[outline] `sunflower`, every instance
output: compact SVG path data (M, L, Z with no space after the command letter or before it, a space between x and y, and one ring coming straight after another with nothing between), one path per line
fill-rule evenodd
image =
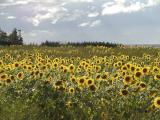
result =
M113 66L116 68L118 67L118 64L116 63L115 62Z
M60 80L56 82L55 85L56 86L62 86L63 85L63 81L61 80Z
M76 81L76 77L75 76L71 76L70 79L71 82L75 83Z
M67 73L68 72L68 68L66 67L64 67L63 70L64 73Z
M69 92L70 94L74 94L75 93L75 89L73 88L69 88Z
M132 65L130 68L130 69L133 73L136 69L135 66Z
M42 72L41 73L40 71L39 76L41 79L44 75L44 73Z
M132 76L131 76L128 75L124 77L123 82L125 85L130 85L132 82Z
M23 65L23 69L27 70L25 69L27 69L27 65Z
M54 62L53 65L54 68L57 68L58 67L58 63L56 62Z
M127 66L122 66L121 69L122 71L126 71L128 69Z
M141 78L143 74L142 73L141 71L139 71L135 72L135 76L134 74L135 78Z
M153 103L156 108L160 108L160 97L156 97L153 101Z
M95 78L95 79L99 81L100 79L101 81L101 75L102 74L98 73Z
M105 62L105 66L109 67L107 66L109 66L109 62Z
M154 73L158 73L160 71L158 67L157 66L153 66L152 72L153 70Z
M146 67L142 68L143 75L144 74L148 74L149 72L149 67Z
M89 89L93 92L94 92L98 89L97 88L95 84L91 85L90 84Z
M122 71L124 72L121 72L122 76L124 76L128 73L126 71Z
M126 65L129 70L131 66L131 65L132 64L128 63Z
M32 66L30 65L28 65L27 68L27 70L31 71L32 70Z
M6 80L8 76L7 74L3 74L1 75L0 76L1 81L2 80Z
M73 104L71 101L68 101L66 104L67 107L70 108L74 105Z
M94 79L90 78L86 80L86 85L89 86L93 84L94 84Z
M55 58L54 61L55 62L59 62L59 58Z
M17 77L19 80L23 80L24 78L24 73L23 72L19 72L17 75Z
M95 68L96 72L99 72L101 70L101 66L96 66Z
M106 80L108 77L108 72L106 72L100 77L104 80Z
M160 80L160 74L156 74L154 77L155 80Z
M8 84L10 84L11 83L11 79L9 77L5 82Z
M70 72L74 72L75 68L76 67L72 64L69 65L69 70Z
M85 78L84 77L80 77L78 80L78 85L84 85L85 81Z
M142 82L139 84L140 90L141 91L145 90L147 86L146 85L144 82Z
M127 96L129 94L128 90L124 89L123 88L120 92L120 95L125 96Z
M16 61L13 65L15 69L16 68L20 66L21 65L17 62Z
M39 70L36 70L35 73L36 76L38 76L40 72Z
M101 115L102 120L107 120L108 116L109 115L105 112L101 112L100 117Z
M118 67L121 67L122 65L122 61L118 61L117 63Z
M44 64L42 67L41 65L41 70L44 70L44 72L47 68L46 64L45 66Z

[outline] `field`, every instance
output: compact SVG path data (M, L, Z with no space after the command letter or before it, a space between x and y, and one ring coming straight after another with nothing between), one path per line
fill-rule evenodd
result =
M76 47L70 46L52 47L28 46L12 46L8 47L0 47L0 120L159 120L160 118L160 48L144 47L128 47L120 46L113 48L99 46Z

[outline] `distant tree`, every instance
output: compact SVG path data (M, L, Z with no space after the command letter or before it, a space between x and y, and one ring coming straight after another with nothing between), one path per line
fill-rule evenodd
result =
M18 44L18 36L17 29L15 27L14 29L10 35L9 36L9 41L11 41L11 43L15 45Z
M18 38L18 43L19 45L23 45L23 39L21 34L21 30L18 30L19 33Z
M0 45L8 45L8 38L7 33L2 30L1 29L0 27Z
M12 32L9 36L9 41L14 45L23 45L23 39L21 35L21 30L17 30L15 27L14 30Z
M118 44L106 42L69 42L65 44L63 43L57 42L53 42L46 40L46 41L41 43L42 46L49 46L56 47L64 45L73 46L78 47L79 46L83 47L88 46L100 46L113 47L117 47L118 45Z
M6 41L7 39L7 33L1 30L1 27L0 29L0 40L2 41Z

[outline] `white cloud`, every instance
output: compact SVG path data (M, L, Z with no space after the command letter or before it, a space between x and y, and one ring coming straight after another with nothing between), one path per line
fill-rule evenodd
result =
M53 7L49 6L48 7L40 5L38 7L37 5L34 9L34 11L35 15L31 17L28 17L27 20L33 24L35 26L39 26L39 24L43 21L48 20L53 22L50 23L54 24L62 17L62 13L63 15L66 11L67 13L67 9L66 9L62 7L57 6ZM43 13L43 14L41 13L42 11Z
M32 1L30 0L23 1L21 0L16 1L18 0L9 0L7 1L6 1L0 4L0 6L5 7L9 6L22 5L26 5L30 3Z
M63 21L68 22L89 17L87 20L96 17L100 15L109 15L121 13L129 13L139 11L144 9L144 8L156 5L159 3L158 0L143 0L145 1L139 0L114 0L106 2L101 2L103 3L102 7L101 4L102 3L97 0L3 0L3 2L0 1L0 8L1 6L5 6L7 7L17 5L17 10L19 7L21 11L23 14L23 9L24 10L26 19L22 19L29 22L34 26L39 26L41 22L48 22L52 24L55 24L60 21L65 22ZM96 24L100 24L100 22L91 23L94 21L89 21L89 23L79 25L80 27L89 26L96 26ZM102 12L97 12L97 11L102 8ZM79 7L79 4L81 5L82 3L82 7L83 8ZM76 5L78 5L78 8L77 7ZM24 16L21 17L24 18Z
M100 14L97 12L92 12L94 13L90 13L89 12L88 17L96 17Z
M101 24L101 20L95 20L97 21L93 21L90 25L90 27L94 27L100 25Z
M89 25L91 23L88 22L84 22L86 23L82 23L78 26L81 27L85 27Z
M95 27L101 24L101 20L94 20L96 21L89 22L85 22L78 25L80 27Z
M11 19L9 20L13 19L17 19L16 18L15 16L7 16L6 19Z
M56 24L58 20L59 19L55 19L50 23L55 24Z
M94 2L94 0L69 0L67 1L74 2Z
M152 6L157 5L160 3L160 1L156 0L147 0L145 4L145 2L142 2L139 0L132 1L131 3L131 0L129 4L128 1L124 0L116 0L113 2L109 2L105 3L102 5L103 9L102 11L102 15L110 15L120 13L127 13L136 12L144 9L145 8Z
M38 19L33 19L29 21L32 21L32 24L35 26L39 26L40 22Z

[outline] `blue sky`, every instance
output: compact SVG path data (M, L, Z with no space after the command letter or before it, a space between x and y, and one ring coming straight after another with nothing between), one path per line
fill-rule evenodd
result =
M92 41L99 41L114 42L128 44L160 44L160 0L0 0L0 27L7 32L11 32L14 27L22 30L25 43L39 43L46 40L53 41L67 42Z

